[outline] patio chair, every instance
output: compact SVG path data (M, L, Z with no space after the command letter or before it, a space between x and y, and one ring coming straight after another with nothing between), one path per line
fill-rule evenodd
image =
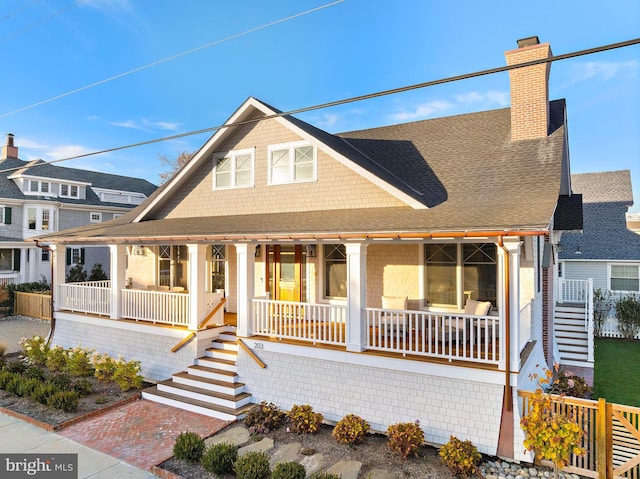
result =
M474 325L465 318L450 318L443 321L442 341L447 342L451 341L460 342L465 338L464 333L466 330L466 338L468 341L471 337L471 330ZM491 308L491 302L484 302L475 300L468 298L462 315L484 316L488 315ZM477 320L482 329L484 329L484 320Z

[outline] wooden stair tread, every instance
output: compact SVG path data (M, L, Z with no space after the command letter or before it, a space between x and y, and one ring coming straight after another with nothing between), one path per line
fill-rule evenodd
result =
M236 363L235 360L224 359L220 358L216 358L205 356L206 357L197 358L200 360L204 360L232 366L235 366Z
M157 388L144 390L146 394L162 397L183 403L192 405L219 412L225 413L230 415L239 416L249 411L254 405L253 403L249 403L240 407L237 409L233 409L203 401L182 396L172 393L158 390Z
M204 371L221 375L230 377L234 377L237 375L235 372L224 370L219 369L207 366L197 365L193 365L189 367L200 371ZM204 358L199 358L200 361Z
M201 382L208 384L219 386L232 388L237 389L241 388L246 384L237 382L227 382L214 379L202 376L198 376L193 374L189 374L187 370L179 373L174 374L173 376ZM191 368L197 368L197 366L191 366ZM210 368L203 368L207 370Z
M182 390L214 397L225 400L232 401L238 401L250 396L252 395L246 392L242 392L232 395L227 394L209 390L175 382L170 379L163 381L159 382L158 384L169 386L178 389Z

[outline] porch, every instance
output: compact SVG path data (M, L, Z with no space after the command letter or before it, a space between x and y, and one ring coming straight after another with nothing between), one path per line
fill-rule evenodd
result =
M354 329L360 329L361 343L360 352L374 352L387 353L411 359L431 359L441 361L462 361L502 368L505 355L501 340L501 316L480 316L456 313L437 313L415 310L394 310L379 308L363 308L355 321L349 321L347 305L252 299L248 337L258 337L276 341L295 342L322 347L336 347L348 349L348 338L354 338ZM91 314L115 320L129 320L152 325L178 327L194 331L191 311L192 293L133 289L120 289L120 302L116 305L112 300L110 281L59 284L55 309L66 312ZM205 293L208 312L222 300L222 293ZM211 326L225 324L224 313L221 309L210 322ZM121 312L114 317L114 308Z

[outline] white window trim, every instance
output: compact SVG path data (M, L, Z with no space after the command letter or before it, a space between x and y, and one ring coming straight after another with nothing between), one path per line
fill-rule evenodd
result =
M90 223L98 223L102 222L102 213L100 212L90 212ZM94 216L96 216L95 220L94 217Z
M47 233L53 233L58 231L58 222L57 209L48 205L28 205L23 208L23 221L25 237L30 237L38 234ZM35 224L35 229L29 228L29 212L32 208L36 211L35 216L36 223ZM45 230L42 229L43 211L49 211L49 229Z
M297 142L293 142L270 145L268 147L268 156L267 160L268 170L268 185L281 185L312 182L317 181L317 148L311 143L304 141L299 141ZM312 178L299 180L294 180L295 163L294 159L295 148L309 146L312 148L313 160L313 171ZM271 162L272 152L278 150L283 150L288 148L290 161L289 168L289 180L282 182L273 182L272 177L272 166Z
M640 280L640 265L635 263L625 263L620 262L616 263L607 263L607 289L613 292L618 293L625 293L623 294L635 293L636 294L640 292L640 283L639 286L639 290L615 290L611 288L611 282L612 276L611 272L612 266L630 266L634 267L635 266L638 271L639 278Z
M26 187L23 192L26 195L37 195L52 196L56 196L52 191L52 183L49 181L34 179L29 179L26 183ZM48 187L46 192L42 192L42 185L47 183ZM37 189L32 191L31 186L32 184L37 184Z
M80 187L79 185L67 183L66 182L64 183L60 183L59 188L59 192L58 196L64 198L78 199L80 195ZM68 190L68 194L63 194L62 191L62 185L67 186ZM76 195L72 195L71 193L71 189L72 187L76 187Z
M222 152L213 153L212 162L213 162L212 169L213 173L212 178L212 190L223 190L243 188L250 188L255 186L255 148L247 148L249 149L233 150ZM236 157L249 154L251 158L251 171L249 184L245 185L236 185L235 177L236 167ZM228 157L231 159L231 181L229 186L216 186L216 173L217 159Z
M82 258L82 248L80 247L73 247L69 249L71 250L70 254L70 265L68 266L76 266L81 263L80 262ZM77 261L74 261L74 256L78 256L77 257ZM73 254L77 252L77 255Z

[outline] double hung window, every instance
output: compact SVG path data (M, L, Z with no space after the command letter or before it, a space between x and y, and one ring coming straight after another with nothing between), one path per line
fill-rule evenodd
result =
M609 267L609 289L613 291L640 293L640 266L633 264L611 264Z
M269 184L283 184L310 181L316 180L316 150L312 145L301 143L295 143L283 145L273 145L269 147Z
M221 189L247 187L253 186L254 180L254 149L246 149L222 153L214 154L213 161L213 189Z

